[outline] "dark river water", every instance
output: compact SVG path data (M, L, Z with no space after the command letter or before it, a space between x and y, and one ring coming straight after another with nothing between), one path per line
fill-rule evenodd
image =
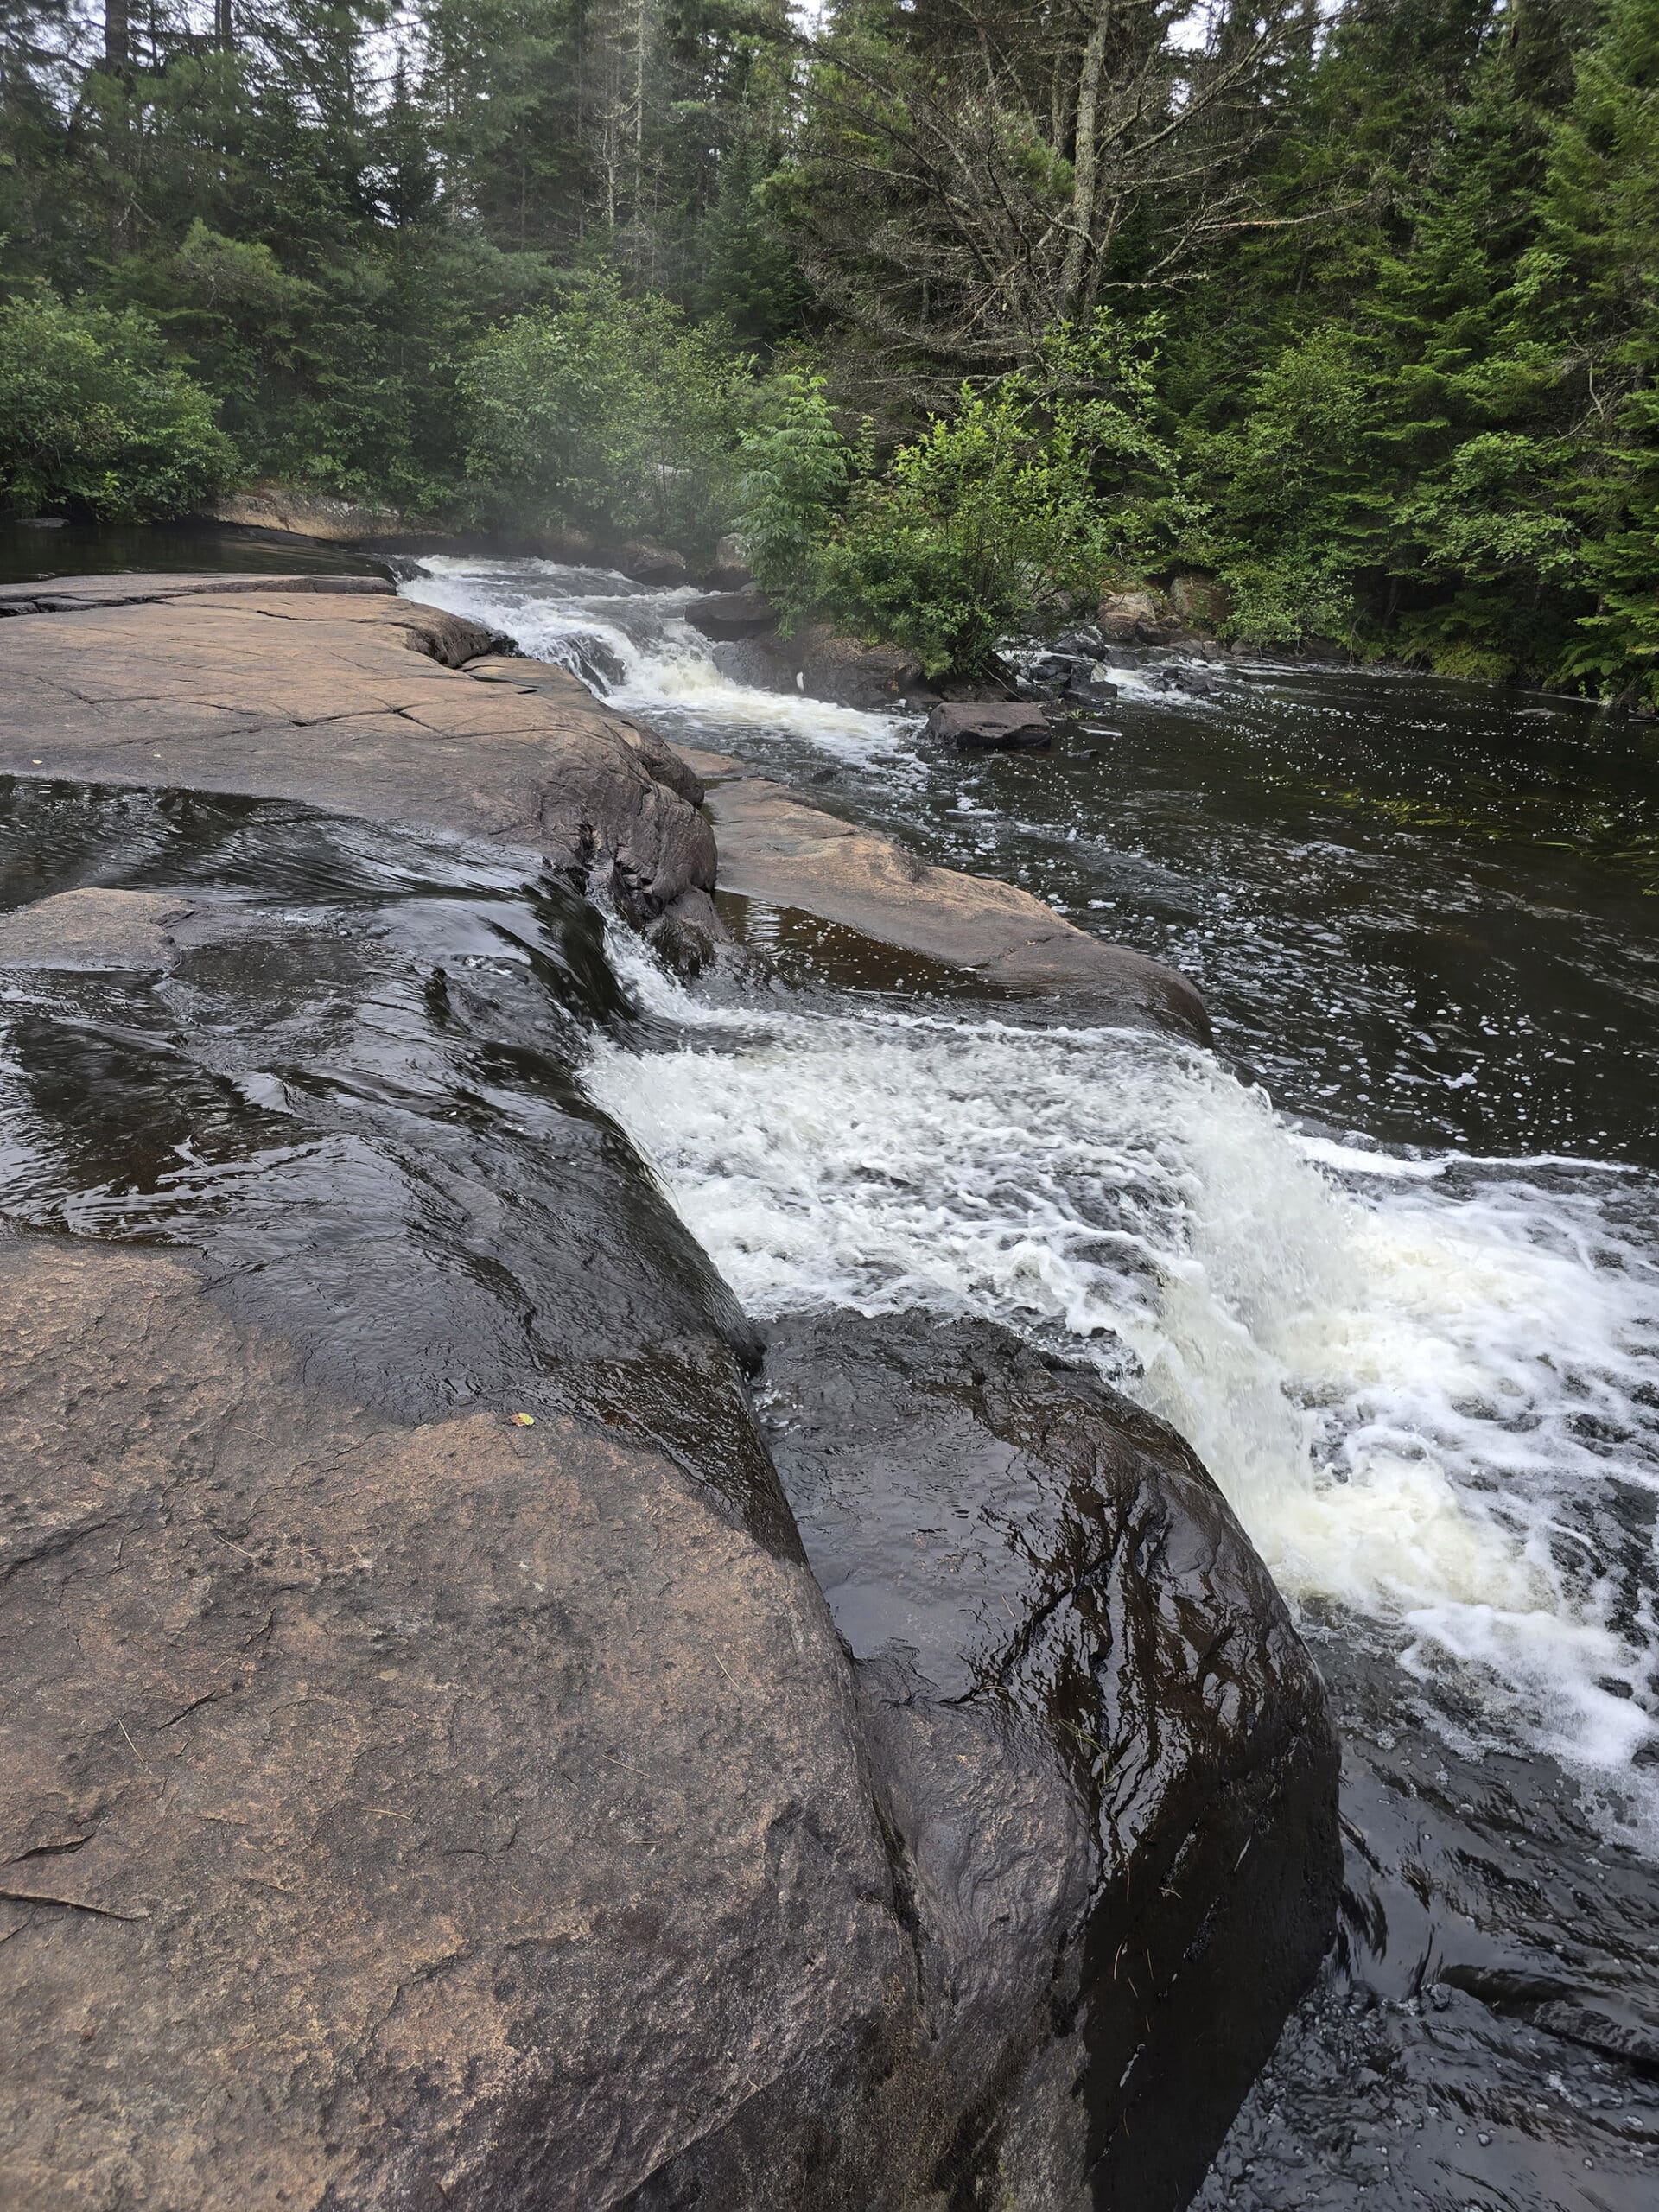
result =
M286 534L205 524L124 527L54 521L22 523L0 521L0 583L28 582L46 577L130 571L162 572L385 574L385 563L346 547L303 541Z
M0 1065L7 1215L92 1234L246 1239L254 1288L293 1279L296 1313L354 1255L360 1214L409 1224L409 1263L382 1301L390 1370L443 1379L447 1353L406 1357L423 1251L475 1236L453 1187L504 1141L526 1201L463 1270L482 1303L469 1343L518 1342L524 1310L575 1311L586 1192L634 1188L603 1116L622 1124L744 1307L759 1319L837 1306L991 1318L1099 1367L1195 1442L1295 1606L1344 1726L1347 1884L1339 1941L1199 2192L1200 2207L1648 2212L1659 2198L1659 808L1654 731L1524 696L1389 676L1217 670L1208 696L1165 693L1147 666L1124 667L1113 710L1060 731L1052 753L965 760L925 749L917 723L756 690L736 649L709 649L680 619L685 595L531 561L430 560L404 585L582 671L669 738L734 753L942 861L1019 881L1100 933L1174 959L1209 995L1218 1050L1020 1018L751 903L726 901L734 925L778 957L772 988L689 987L512 864L249 804L9 786L6 905L79 881L182 890L202 906L204 940L173 979L120 1006L97 977L13 989ZM290 544L10 532L3 571L302 565ZM646 1256L702 1296L692 1247ZM178 1058L189 1025L216 1042L199 1067ZM566 1359L602 1369L608 1322ZM421 981L440 953L454 999Z

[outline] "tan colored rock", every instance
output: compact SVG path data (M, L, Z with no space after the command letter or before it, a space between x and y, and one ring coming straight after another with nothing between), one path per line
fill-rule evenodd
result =
M291 1347L231 1319L184 1258L41 1239L0 1243L0 1432L8 1496L0 1560L0 2001L8 2027L0 2118L0 2202L35 2212L262 2212L273 2206L607 2207L764 2094L783 2088L804 2116L839 2038L860 2044L899 2003L913 1972L861 1767L846 1662L805 1565L767 1546L652 1444L565 1418L514 1427L505 1406L411 1427L310 1386Z
M1214 577L1199 575L1177 575L1169 585L1169 597L1176 615L1184 621L1212 628L1226 620L1232 609L1232 596L1225 586Z
M195 593L168 586L143 602L89 606L72 613L32 613L0 624L0 680L10 708L0 729L0 769L25 773L44 763L54 774L99 783L173 784L205 791L293 798L333 811L534 849L558 865L596 868L624 911L648 919L688 889L713 887L715 843L668 752L558 671L541 669L523 684L478 682L461 667L489 656L498 641L479 624L394 596L259 588Z
M1017 994L1061 1001L1089 1016L1169 1029L1204 1040L1209 1036L1208 1018L1199 995L1179 973L1147 957L1092 938L1016 886L928 865L880 835L816 810L766 779L743 778L712 785L706 804L717 832L721 887L820 916L884 943L964 969Z
M306 594L340 596L394 597L395 587L384 576L285 575L252 572L211 574L124 572L0 584L0 616L41 613L61 613L203 596Z
M584 1054L618 999L591 906L549 876L512 905L493 857L365 835L342 814L442 831L602 874L667 934L708 936L714 840L687 796L708 778L736 879L1068 1007L1194 1029L1203 1008L1171 971L1100 946L1014 888L933 868L709 755L686 763L552 669L499 654L478 625L381 597L252 591L99 607L0 623L0 764L91 781L285 797L327 812L143 802L188 893L66 890L0 925L21 957L58 967L8 1030L31 1218L51 1232L0 1235L0 2199L35 2212L426 2212L710 2209L896 2212L995 2198L1012 2212L1084 2212L1122 2181L1147 2212L1173 2212L1224 2122L1233 2083L1323 1939L1330 1819L1316 1688L1252 1560L1174 1439L977 1343L873 1379L868 1343L806 1343L793 1373L822 1398L795 1443L797 1492L845 1396L867 1429L858 1454L823 1452L874 1592L906 1598L962 1472L1010 1505L954 1586L973 1637L935 1621L943 1663L986 1669L987 1699L947 1707L838 1636L742 1384L757 1339L626 1139L582 1095ZM1058 1646L1085 1661L1113 1751L1093 1783L1032 1669ZM36 783L13 796L16 835L60 802ZM156 991L146 966L186 948L188 988ZM1182 2073L1174 2129L1156 2091L1165 2052ZM950 1410L966 1387L1002 1393L987 1420ZM1173 2134L1182 2171L1127 2145Z
M194 909L174 896L120 890L87 888L60 893L0 916L0 968L54 968L158 972L169 966L177 949L170 926L188 918Z
M1105 595L1100 602L1097 617L1099 628L1109 642L1160 642L1165 633L1158 603L1152 594L1142 589Z
M207 512L212 519L236 525L278 530L322 542L353 543L370 537L395 535L408 530L408 519L398 512L283 484L266 482L221 497Z

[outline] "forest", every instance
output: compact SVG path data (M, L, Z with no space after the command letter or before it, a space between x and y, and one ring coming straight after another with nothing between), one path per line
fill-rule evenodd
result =
M702 560L735 526L756 575L785 606L916 646L931 669L972 667L1008 629L1043 629L1102 587L1208 576L1222 635L1269 649L1320 640L1459 677L1541 683L1650 709L1659 696L1659 0L835 0L810 10L767 0L6 0L0 14L0 499L11 512L147 519L193 511L223 486L269 479L382 504L426 524L529 539L563 529L659 538Z

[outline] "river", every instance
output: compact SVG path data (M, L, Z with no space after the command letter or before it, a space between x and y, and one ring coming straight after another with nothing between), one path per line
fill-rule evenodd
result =
M728 918L778 957L780 986L749 995L683 988L618 936L613 954L652 1020L647 1041L595 1043L588 1087L626 1127L744 1304L760 1318L835 1304L988 1316L1096 1363L1198 1446L1297 1609L1344 1725L1348 1885L1339 1944L1224 2146L1198 2204L1219 2207L1648 2208L1659 2162L1659 736L1583 706L1395 674L1222 668L1205 696L1169 690L1127 656L1116 703L1063 729L1051 753L961 759L925 749L913 718L861 714L742 682L740 648L709 647L682 620L688 596L536 561L438 558L408 566L410 594L491 620L533 654L565 662L668 738L732 753L940 861L1020 882L1085 927L1175 962L1207 993L1217 1052L1023 1016L849 957L836 933L732 899Z

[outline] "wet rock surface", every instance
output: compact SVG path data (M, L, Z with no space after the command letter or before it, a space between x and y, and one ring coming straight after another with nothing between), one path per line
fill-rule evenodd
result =
M1043 2205L1108 2204L1147 2212L1183 2205L1331 1936L1336 1902L1335 1747L1319 1679L1264 1570L1211 1480L1179 1440L1084 1371L1041 1357L996 1326L904 1315L788 1319L770 1329L761 1401L769 1439L810 1560L859 1668L877 1790L914 1935L931 2029L976 2111L975 2157Z
M593 873L628 914L644 922L689 889L713 887L715 842L692 803L652 771L667 758L566 677L554 696L529 684L480 683L463 671L467 661L492 660L502 641L483 625L397 599L333 588L361 579L297 579L293 590L271 593L263 581L162 577L130 604L132 577L89 580L130 591L75 613L34 613L0 625L0 676L10 708L0 733L0 769L26 774L35 767L74 779L292 798L327 810L534 848L556 864Z
M901 2018L906 1945L862 1783L845 1665L741 1395L745 1325L619 1134L581 1095L573 1066L588 1024L623 1015L586 907L508 859L418 846L289 807L38 786L10 792L9 842L29 877L168 881L185 906L165 978L31 964L4 977L6 1230L0 1249L6 1482L0 1916L9 2038L0 2197L28 2205L613 2202L771 2083L813 2072L823 2042Z
M890 711L900 702L929 703L938 695L927 684L921 663L905 648L870 645L837 634L822 623L799 624L787 639L771 631L747 635L728 649L726 664L741 680L780 690L797 690L817 698L864 711Z
M941 703L930 710L924 734L935 742L950 744L960 750L999 747L1046 747L1052 741L1047 715L1039 704L990 702Z
M1330 1812L1323 1707L1269 1583L1190 1454L1102 1390L984 1331L943 1344L886 1323L885 1369L846 1326L791 1368L779 1332L768 1387L798 1387L793 1485L812 1391L862 1454L886 1406L913 1448L862 1574L894 1592L893 1633L836 1627L745 1387L760 1342L582 1072L594 1033L643 1033L580 887L596 879L654 931L717 928L701 773L556 671L498 652L481 626L396 601L245 593L29 616L0 627L25 703L3 742L46 753L0 786L0 1421L9 1473L0 1523L0 1981L12 2038L0 2115L0 2198L40 2207L547 2207L1059 2208L1126 2201L1173 2212L1302 1980L1319 1929ZM875 839L924 907L985 931L995 886L926 869ZM1013 892L987 967L1065 958L1065 924ZM837 1608L847 1531L800 1492L800 1510ZM935 1535L951 1469L981 1532L959 1557ZM912 1656L902 1649L918 1561L947 1586ZM832 817L781 824L807 860Z
M765 779L733 772L740 764L692 752L689 759L709 784L708 810L716 830L722 888L822 917L896 947L961 969L973 969L994 988L1052 1007L1206 1039L1209 1020L1200 996L1175 969L1080 931L1033 896L1006 883L930 866L885 836L813 807Z
M389 598L394 595L394 586L383 577L325 575L276 575L249 571L212 574L124 572L120 574L58 576L32 582L0 583L0 616L50 613L61 613L201 597L243 596L251 593L279 596L297 593L342 597Z

